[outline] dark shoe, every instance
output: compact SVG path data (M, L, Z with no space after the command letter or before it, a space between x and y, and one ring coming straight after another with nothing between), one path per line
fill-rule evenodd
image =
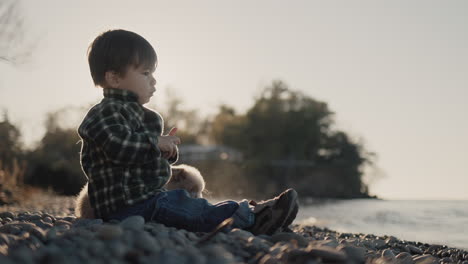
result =
M299 204L298 206L297 200L292 211L288 217L285 222L282 226L282 228L286 229L290 229L288 227L290 226L295 219L297 215L299 208Z
M251 201L251 204L255 206L253 210L255 214L255 224L247 230L256 235L265 234L270 235L283 226L289 222L289 224L294 220L297 210L294 214L295 209L297 205L297 192L292 189L288 189L275 198L257 203Z

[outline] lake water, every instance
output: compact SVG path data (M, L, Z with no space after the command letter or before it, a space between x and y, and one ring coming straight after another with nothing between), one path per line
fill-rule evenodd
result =
M355 200L323 201L319 203L302 204L295 223L326 227L339 232L360 233L380 235L391 235L403 240L445 245L464 249L468 249L468 201L423 201L389 200L357 199Z

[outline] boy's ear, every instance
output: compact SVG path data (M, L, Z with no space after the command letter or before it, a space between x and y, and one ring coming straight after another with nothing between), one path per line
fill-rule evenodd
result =
M112 88L118 88L120 85L120 76L117 72L113 71L107 71L105 74L105 80L108 86L109 86Z

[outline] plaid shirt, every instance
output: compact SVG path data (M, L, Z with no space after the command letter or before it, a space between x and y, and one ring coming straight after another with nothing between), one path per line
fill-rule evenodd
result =
M171 175L170 162L174 163L178 158L167 160L161 157L161 152L157 146L158 136L163 134L163 119L159 114L142 106L138 103L136 94L125 90L105 88L103 101L92 107L87 114L78 129L78 133L82 140L81 159L81 166L88 179L88 195L96 216L101 218L105 218L120 209L144 200L161 191Z

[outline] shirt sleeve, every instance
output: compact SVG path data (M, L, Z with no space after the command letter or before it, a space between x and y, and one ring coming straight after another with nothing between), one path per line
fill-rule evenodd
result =
M157 146L158 140L156 135L152 135L147 132L135 132L135 120L131 119L132 114L127 111L124 107L118 107L112 106L107 109L103 110L99 123L97 123L94 129L95 133L95 143L101 147L106 157L114 163L127 165L136 164L142 164L150 162L161 156L160 150Z

